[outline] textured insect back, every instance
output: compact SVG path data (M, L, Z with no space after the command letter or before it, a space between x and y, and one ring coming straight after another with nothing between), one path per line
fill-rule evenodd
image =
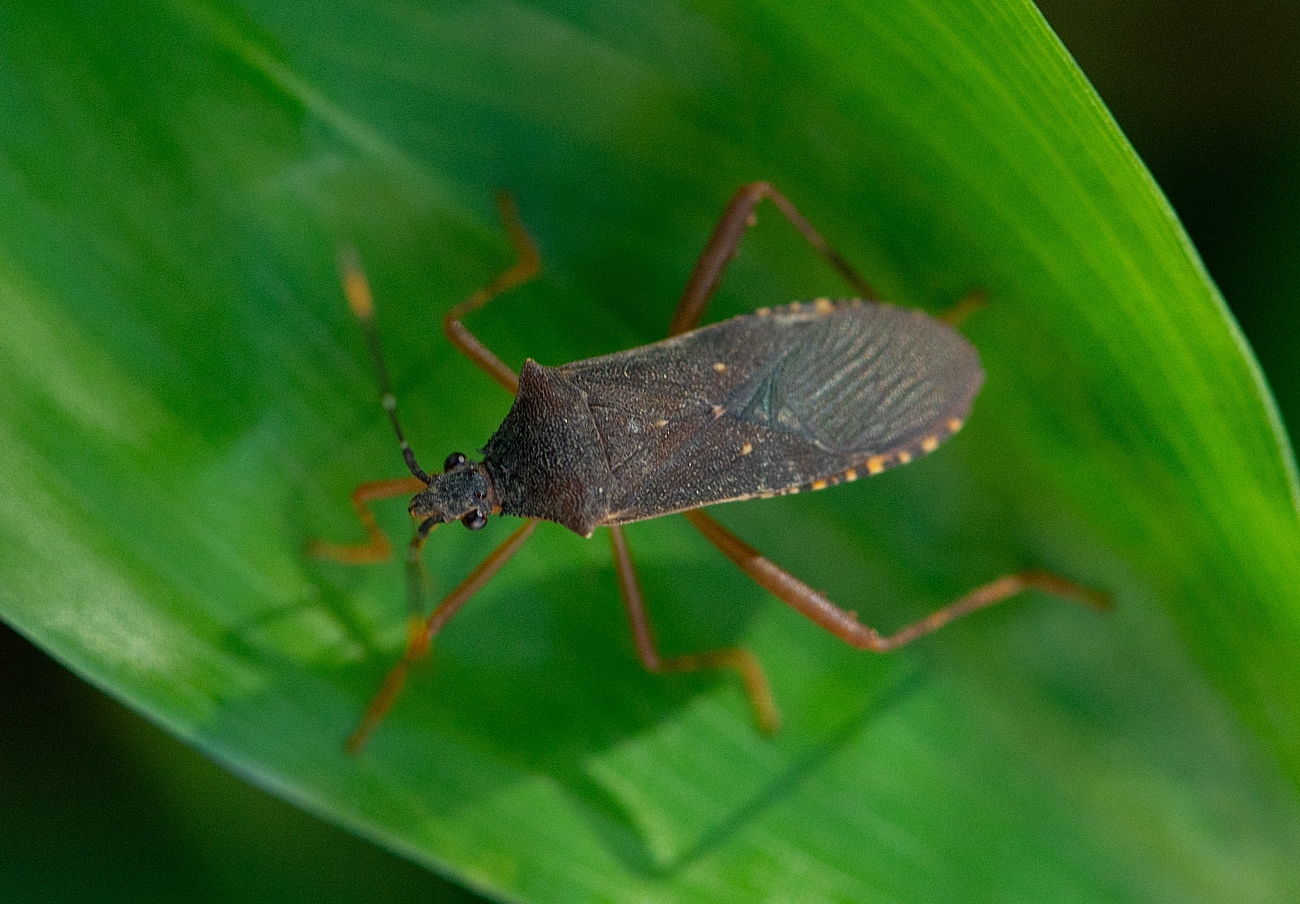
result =
M757 311L642 348L564 366L555 372L587 399L591 425L610 470L606 523L624 523L721 502L817 489L878 472L931 451L963 424L984 377L975 348L954 329L920 312L872 302L821 300Z
M817 451L858 459L837 475L814 475L825 457L810 453L809 480L798 485L818 490L820 482L839 475L849 480L863 471L870 475L930 452L962 426L985 377L976 350L958 331L920 311L853 300L807 322L802 336L782 359L780 376L767 387L766 410L749 412L755 419L767 414L784 428L811 441ZM793 313L807 309L808 305L789 306Z
M601 437L591 415L587 397L558 369L544 367L529 359L521 371L518 392L509 414L484 449L484 463L495 485L504 514L541 518L561 524L585 537L604 521L607 511L606 495L611 476Z

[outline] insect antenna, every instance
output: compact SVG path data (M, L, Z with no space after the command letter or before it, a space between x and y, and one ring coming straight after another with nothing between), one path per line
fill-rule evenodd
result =
M411 473L426 485L430 484L430 477L419 465L405 437L396 412L396 401L375 322L373 296L355 248L345 246L339 249L339 265L342 285L351 310L361 326L371 355L379 387L381 402L390 419L406 464ZM419 524L407 550L406 569L408 607L411 619L410 626L412 632L417 631L421 623L428 578L421 556L422 546L437 523L430 519Z
M343 287L350 309L362 327L371 355L379 386L381 403L387 413L398 440L406 464L411 473L426 484L430 483L430 477L418 464L402 430L396 411L396 399L393 392L375 321L373 297L356 250L348 245L339 250L339 265Z

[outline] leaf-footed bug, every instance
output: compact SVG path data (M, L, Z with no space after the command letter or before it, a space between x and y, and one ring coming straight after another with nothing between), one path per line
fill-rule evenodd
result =
M508 414L475 463L459 452L448 455L440 475L423 472L403 434L375 324L370 290L354 253L340 256L345 294L368 342L384 403L411 476L363 484L350 497L369 541L355 546L312 542L310 554L354 565L385 560L392 551L366 503L414 492L409 511L418 526L407 550L408 589L416 612L423 589L421 548L436 525L459 520L473 531L499 513L527 519L412 631L404 656L389 673L347 745L357 752L393 704L411 667L450 618L519 550L541 520L554 521L585 537L602 527L609 530L617 576L638 656L651 673L730 667L740 674L759 727L776 732L780 718L760 663L747 649L725 649L667 658L658 652L622 524L681 512L700 533L763 587L842 640L864 650L887 652L1029 587L1105 609L1108 597L1044 570L1027 570L998 578L890 635L882 635L763 556L701 510L704 505L817 490L880 472L931 452L961 427L985 378L975 348L951 326L978 302L970 298L940 318L874 301L875 292L783 195L764 182L741 186L717 224L683 292L665 341L553 368L528 360L518 376L463 326L463 317L540 272L540 258L508 195L498 196L502 221L519 258L513 266L444 316L444 331L453 344L516 398ZM768 199L862 297L794 302L697 328L710 299L762 199Z

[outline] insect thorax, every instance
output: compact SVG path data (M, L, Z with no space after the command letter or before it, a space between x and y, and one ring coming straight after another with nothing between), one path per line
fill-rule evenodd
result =
M518 393L509 414L484 449L484 464L491 475L503 513L524 517L538 517L558 523L585 537L603 522L608 510L606 499L610 475L599 434L594 426L584 394L553 368L544 367L529 359L521 370Z

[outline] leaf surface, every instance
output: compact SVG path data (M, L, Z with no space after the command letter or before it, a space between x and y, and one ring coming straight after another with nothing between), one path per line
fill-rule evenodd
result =
M0 615L76 671L248 778L496 898L526 901L1084 901L1286 901L1300 897L1300 608L1295 464L1254 361L1159 191L1039 15L1024 2L486 3L294 5L163 0L87 10L78 4L4 5L0 35L0 468ZM405 639L401 567L344 568L305 557L308 538L360 539L345 498L358 482L402 474L358 333L338 290L333 250L352 242L368 265L406 428L426 466L486 442L510 400L440 337L438 316L511 263L490 199L508 187L542 250L545 276L472 317L471 328L509 364L557 364L657 339L713 222L737 184L761 178L775 182L890 301L939 311L976 286L991 300L965 324L990 376L966 429L935 456L835 491L717 509L748 541L883 631L908 622L1003 572L1042 566L1114 594L1108 616L1029 594L884 659L849 650L751 585L677 518L628 530L664 651L746 644L766 663L787 727L775 741L757 735L728 676L646 676L629 645L606 544L546 526L438 638L435 655L359 758L340 746ZM770 209L763 210L709 313L715 317L846 290ZM435 588L452 587L511 527L500 519L478 535L446 527L426 547ZM379 509L395 539L409 530L400 501Z

